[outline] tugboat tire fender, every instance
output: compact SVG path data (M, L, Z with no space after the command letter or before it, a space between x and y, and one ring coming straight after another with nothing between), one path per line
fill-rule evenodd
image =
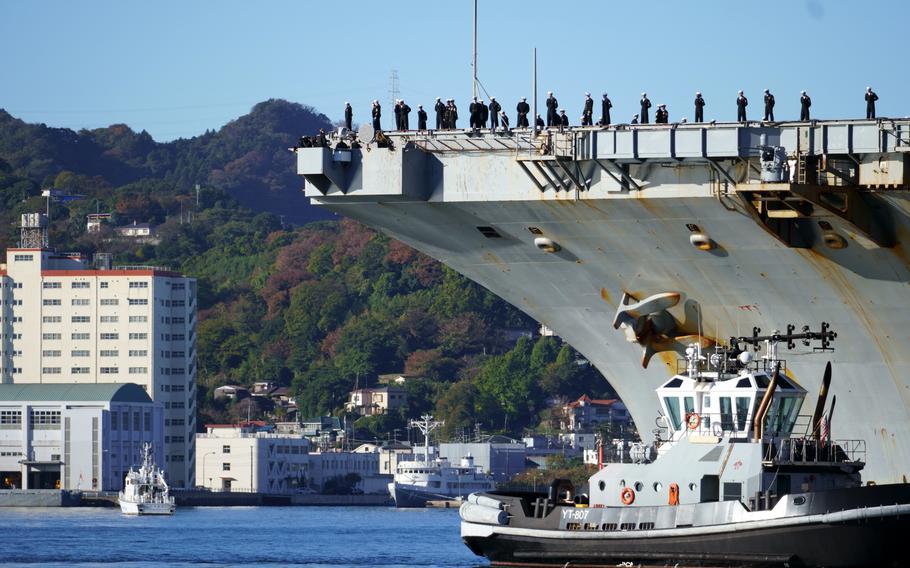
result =
M620 497L623 504L628 506L634 503L635 497L635 493L633 489L629 487L625 487L621 492Z

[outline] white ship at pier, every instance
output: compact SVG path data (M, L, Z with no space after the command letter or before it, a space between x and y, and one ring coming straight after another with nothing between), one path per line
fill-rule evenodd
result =
M389 145L379 146L363 133L360 148L350 149L350 134L340 130L329 137L328 147L296 148L298 170L314 203L370 225L439 260L496 293L563 337L605 375L627 406L647 442L657 407L652 391L676 373L676 358L692 340L711 341L750 333L754 326L770 333L780 321L828 322L838 331L840 348L832 360L843 379L837 382L839 436L867 440L866 480L881 483L907 480L910 471L910 409L910 163L910 120L877 119L799 122L638 125L573 128L534 135L527 129L504 133L460 131L388 133ZM787 377L811 393L817 391L825 362L800 355L798 344L787 365Z

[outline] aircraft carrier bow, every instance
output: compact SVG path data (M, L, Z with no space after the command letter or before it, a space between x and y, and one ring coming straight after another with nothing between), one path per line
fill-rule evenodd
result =
M771 333L776 322L829 323L839 334L836 353L788 358L786 373L812 393L817 392L827 360L835 362L832 394L843 394L837 408L836 437L867 440L867 481L907 481L910 470L910 316L910 120L877 119L778 123L645 125L577 128L534 134L526 129L506 133L455 131L389 133L359 147L344 130L331 134L325 147L296 148L299 172L314 203L379 229L437 259L484 286L557 332L601 370L628 406L644 439L650 436L657 410L652 390L676 372L677 356L687 343L751 334L754 326Z

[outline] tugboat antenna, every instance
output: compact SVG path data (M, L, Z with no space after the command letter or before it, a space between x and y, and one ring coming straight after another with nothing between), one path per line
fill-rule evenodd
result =
M821 346L813 346L813 351L834 351L829 345L838 335L830 329L830 325L826 322L821 322L820 331L811 331L809 326L803 326L800 333L794 333L796 326L787 324L787 332L783 334L778 332L762 336L760 327L753 327L753 336L730 337L730 345L735 348L741 343L752 345L754 350L758 350L760 344L767 341L773 343L786 342L788 349L793 349L797 341L801 341L804 346L810 346L812 341L819 341Z

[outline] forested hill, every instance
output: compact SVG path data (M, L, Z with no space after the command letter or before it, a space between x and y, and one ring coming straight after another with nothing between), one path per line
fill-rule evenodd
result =
M76 131L39 124L28 124L0 109L0 174L11 174L44 188L63 185L57 179L62 172L84 177L79 187L62 187L82 193L108 189L142 181L160 181L178 190L185 190L197 184L225 191L240 203L252 208L283 214L288 221L299 223L329 217L327 213L309 205L302 192L302 181L296 174L293 154L286 149L295 146L300 135L316 133L319 128L331 128L330 119L309 107L282 100L273 99L258 104L247 114L214 131L209 131L199 136L162 143L156 142L146 131L136 132L126 125L117 124L102 128Z
M358 420L358 434L371 438L406 426L406 419L429 411L445 421L448 435L479 424L486 430L514 433L542 424L553 401L611 394L604 378L556 338L514 339L514 330L534 331L536 323L486 290L414 250L350 220L324 220L291 226L267 210L277 204L281 213L312 210L293 200L302 198L290 151L298 134L329 125L326 117L301 105L269 100L218 131L162 145L124 125L79 132L23 123L4 112L0 117L0 249L16 243L18 214L44 210L41 188L56 187L86 198L52 205L50 241L59 250L114 254L115 263L165 265L197 278L199 291L198 360L199 424L263 416L270 408L249 408L212 398L219 385L273 381L292 389L303 417L341 412L348 392L356 385L375 385L380 374L406 371L423 379L407 382L408 406L395 415ZM159 242L142 242L118 235L113 228L135 221L153 223ZM110 211L113 217L96 232L86 231L86 214ZM204 187L197 198L194 185L197 181Z

